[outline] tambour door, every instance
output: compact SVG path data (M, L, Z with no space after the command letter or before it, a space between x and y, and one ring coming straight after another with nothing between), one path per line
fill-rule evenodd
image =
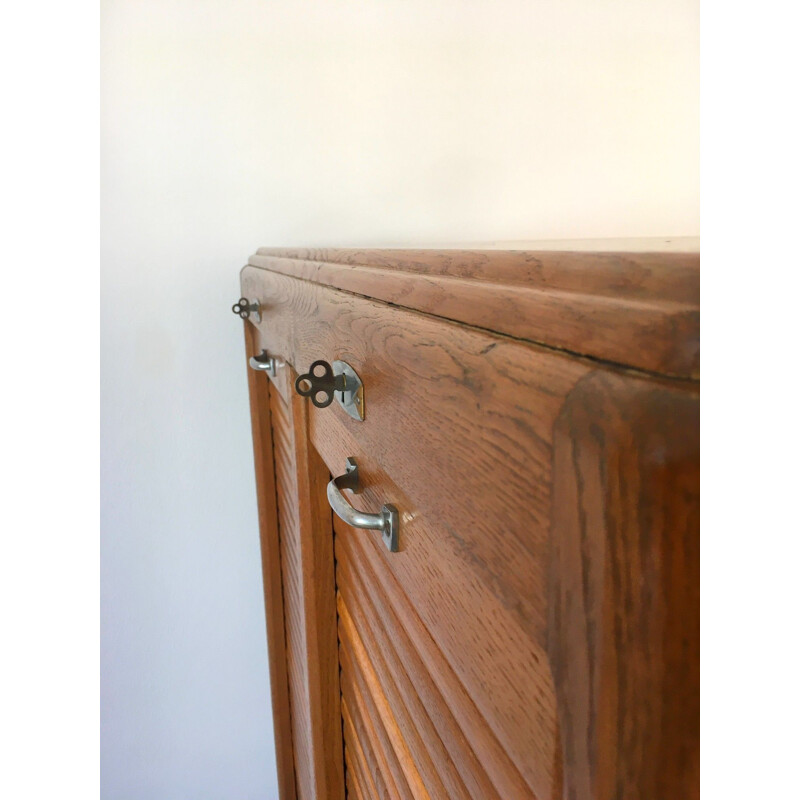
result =
M303 399L289 391L286 373L290 368L283 362L279 371L268 376L252 370L248 372L255 458L273 718L280 800L344 797L344 772L339 695L332 519L324 494L329 472L309 440L307 406ZM251 359L259 353L257 330L249 325L245 328L247 353Z
M384 560L364 534L336 521L338 629L347 784L355 797L444 798L502 798L559 797L560 770L554 695L549 675L537 673L537 651L530 639L512 629L513 623L498 618L495 630L469 633L471 611L467 601L460 609L456 597L446 598L447 587L442 587L442 601L437 612L442 623L431 631ZM447 639L461 643L460 649L442 645L440 630L447 626ZM475 639L492 638L492 649L476 649ZM534 792L529 782L541 782L545 789Z

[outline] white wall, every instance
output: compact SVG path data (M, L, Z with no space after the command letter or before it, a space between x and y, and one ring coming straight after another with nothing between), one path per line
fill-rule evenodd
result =
M683 235L699 234L697 0L562 0L555 2L413 1L106 0L103 4L102 299L102 787L105 800L276 797L242 328L229 309L237 294L238 270L256 246L479 241L548 238Z

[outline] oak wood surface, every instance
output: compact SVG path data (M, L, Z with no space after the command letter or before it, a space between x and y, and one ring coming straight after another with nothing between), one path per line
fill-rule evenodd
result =
M308 441L307 407L303 399L293 392L287 405L278 389L271 383L270 400L280 531L280 553L283 581L286 645L297 795L303 800L321 797L344 798L344 784L335 600L331 514L325 495L328 471Z
M660 374L695 379L699 377L699 252L628 251L590 252L563 250L386 250L262 248L248 260L251 267L262 268L583 355Z
M295 760L310 775L333 775L334 765L314 762L336 708L340 787L354 797L543 798L653 800L697 796L697 468L696 425L698 393L694 367L677 369L678 380L623 369L542 346L479 329L469 308L470 327L432 314L458 319L444 302L415 313L416 293L431 277L500 292L554 292L575 311L575 295L584 295L595 311L578 314L580 326L597 329L596 308L622 303L628 311L609 310L609 341L598 339L604 362L617 344L631 352L649 341L689 342L673 311L695 307L696 254L675 252L673 261L645 249L637 254L512 254L333 251L259 255L265 262L242 270L242 295L260 300L264 319L252 327L254 347L280 357L271 395L278 496L293 498L280 541ZM335 582L330 514L324 501L327 473L341 474L347 456L357 457L365 490L351 502L369 512L391 501L401 512L400 552L389 554L375 532L355 531L335 519ZM317 410L293 392L293 377L319 358L347 360L366 383L366 421L352 421L337 405ZM378 269L417 282L390 304L329 286L332 266L350 271L363 290L370 290L368 273ZM301 514L305 502L306 530L319 533L293 549L291 514ZM634 306L649 332L642 339L629 325ZM301 668L308 655L319 668L317 685ZM336 673L336 702L330 702L328 673ZM297 773L300 797L314 796ZM331 620L339 651L324 633Z
M310 439L333 474L342 472L347 455L358 457L366 490L355 501L367 510L391 501L402 511L400 552L383 559L455 674L471 696L480 718L471 730L489 729L526 785L525 796L549 797L560 781L555 698L546 652L549 515L550 433L566 393L591 366L559 354L444 321L409 312L274 273L255 270L245 274L244 291L273 298L274 304L258 326L261 346L304 369L316 358L351 362L367 385L365 422L352 421L336 406L309 410Z
M489 591L545 644L546 558L549 521L550 432L566 393L592 367L552 352L405 311L268 272L254 270L246 275L244 289L271 295L275 305L258 326L261 345L304 370L317 358L348 360L367 385L365 422L352 421L335 405L323 410L309 408L311 438L333 474L342 472L349 447L363 451L365 490L375 489L375 501L383 494L400 491L408 544L415 542L413 532L425 533L426 519L446 527L446 537L434 532L434 540L447 542L450 554L443 550L440 558L464 560L486 574L478 592ZM493 491L486 491L487 476L491 476ZM518 568L530 564L530 574Z
M663 384L596 372L583 379L568 397L555 429L550 622L550 658L555 678L565 755L565 792L570 796L600 800L699 798L699 398L696 392Z
M268 383L255 371L247 369L250 402L262 566L273 722L278 786L282 800L294 800L296 794L285 639L283 593L283 578L280 559L280 539L273 454L273 446ZM255 328L244 323L246 358L254 354Z
M441 651L436 640L416 613L409 599L390 574L378 549L363 531L357 531L336 520L337 576L340 609L352 608L357 625L345 626L340 632L340 639L346 640L358 633L364 643L363 658L341 673L343 686L353 678L350 671L374 664L382 678L379 690L386 694L398 720L397 727L408 751L412 753L426 777L426 786L445 786L443 797L525 798L531 796L530 789L474 702L468 687L464 685Z

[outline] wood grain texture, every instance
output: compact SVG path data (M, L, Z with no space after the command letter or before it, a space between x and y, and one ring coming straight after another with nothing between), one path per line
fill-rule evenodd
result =
M356 590L351 593L350 610L340 592L340 637L360 641L361 658L355 664L360 671L373 670L380 678L380 684L394 715L405 748L427 790L435 797L467 797L464 785L444 745L414 687L414 680L409 678L402 660L390 643L374 608L368 602L364 593ZM416 673L414 677L424 681L426 677L424 670ZM355 578L349 577L351 587ZM343 680L349 679L350 675L345 675Z
M362 798L568 798L572 800L660 800L697 797L698 611L697 278L697 252L651 252L646 248L628 252L261 251L242 272L242 295L260 299L264 320L252 325L254 345L281 359L270 397L278 499L288 674L298 796L325 797L328 784ZM324 497L328 473L341 474L347 456L357 457L365 490L351 501L366 512L392 501L401 512L400 552L389 554L375 532L356 531L335 520L335 589L329 512ZM366 384L366 421L353 421L336 405L318 410L292 392L293 377L317 359L349 361ZM323 787L314 776L334 774L336 766L320 760L320 732L331 730L335 707L339 725L338 776ZM304 666L309 659L319 667L316 680ZM330 673L342 695L332 700Z
M565 768L565 797L598 800L668 800L699 797L699 399L696 393L661 384L597 372L585 378L570 395L556 425L554 455L552 597L550 607L550 656L557 689Z
M280 544L269 395L269 384L256 372L247 368L250 403L259 524L272 709L278 787L282 800L294 800L296 795L285 638L283 596L283 578L280 560ZM254 354L255 328L244 323L246 358Z
M360 673L351 667L352 653L347 647L341 647L341 663L343 672L348 671L359 678L342 684L342 700L349 710L355 733L355 740L361 743L362 749L369 764L368 768L380 797L407 799L412 796L399 763L397 754L389 743L389 737L385 727L380 722L371 697L365 695L363 681Z
M353 780L357 783L368 800L375 798L391 798L372 750L375 739L369 737L360 722L356 724L350 711L346 697L352 694L348 688L343 694L342 700L343 730L345 739L347 743L345 750L348 771L352 773Z
M476 706L469 692L445 659L435 640L415 612L409 600L388 571L375 545L363 531L357 531L336 520L335 524L340 615L340 639L347 640L357 634L363 644L362 659L353 662L352 670L374 669L381 678L381 686L393 711L404 750L411 754L432 796L456 798L523 798L532 796L531 791ZM343 686L355 679L346 667L341 676Z
M262 268L575 353L660 374L688 378L699 378L699 252L643 252L639 251L589 252L562 250L386 250L261 248L249 259L249 266Z
M341 604L339 620L340 640L340 655L343 672L347 672L351 679L342 685L344 693L356 686L361 699L363 711L377 735L375 741L388 768L399 794L417 800L426 800L430 797L419 772L418 766L407 746L398 725L394 709L384 691L384 682L367 656L359 633L352 622L346 607Z
M244 296L253 296L255 289L276 303L259 327L261 345L305 369L316 358L345 359L356 368L367 386L367 416L363 424L350 419L337 407L310 410L310 438L331 471L338 475L350 455L361 464L365 492L354 501L367 511L391 501L402 511L400 552L387 559L379 547L378 554L408 600L409 607L435 639L443 659L471 697L479 716L472 730L488 729L527 788L519 796L549 797L561 780L554 690L547 659L547 575L550 511L551 430L566 395L591 367L563 355L403 310L265 271L248 272Z
M297 794L301 800L344 797L344 783L336 621L331 513L325 496L325 485L329 477L327 469L309 443L306 403L293 393L287 406L277 388L272 388L270 394L280 531L280 550L283 580L286 644Z
M261 345L304 370L316 359L344 359L356 369L367 387L365 422L352 421L335 405L323 410L309 409L312 441L333 473L340 474L346 456L362 453L365 492L375 491L371 500L381 500L380 493L398 493L406 517L401 548L411 556L416 536L432 535L432 550L419 551L425 561L435 551L453 580L457 580L461 561L482 580L464 580L463 592L489 593L544 645L546 641L547 552L550 507L551 429L567 393L591 367L574 359L492 335L265 271L253 270L245 273L244 291L268 297L275 306L258 326ZM424 526L436 521L432 533Z
M355 765L348 749L345 746L345 780L347 797L357 800L369 800L377 795L374 791L372 794L365 794L365 790L361 788L361 773L358 771L359 767ZM348 734L348 724L345 718L345 711L343 707L343 732L346 737Z

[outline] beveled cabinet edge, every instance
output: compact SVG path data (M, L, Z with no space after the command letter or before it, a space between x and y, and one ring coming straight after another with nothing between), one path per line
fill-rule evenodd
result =
M248 260L248 266L269 270L586 357L655 374L689 380L699 380L699 253L695 239L685 248L669 251L667 242L655 240L649 250L634 239L627 250L624 242L613 241L614 250L579 251L579 243L564 243L562 248L537 249L535 242L523 250L418 250L261 248Z
M550 665L555 680L564 766L564 796L584 800L688 800L699 797L699 390L597 369L580 380L566 400L554 429L548 645Z
M254 370L247 368L254 456L262 568L275 752L280 800L295 800L296 794L288 680L283 599L283 584L280 556L279 532L268 383ZM255 343L257 329L245 321L243 324L247 359L258 352Z

